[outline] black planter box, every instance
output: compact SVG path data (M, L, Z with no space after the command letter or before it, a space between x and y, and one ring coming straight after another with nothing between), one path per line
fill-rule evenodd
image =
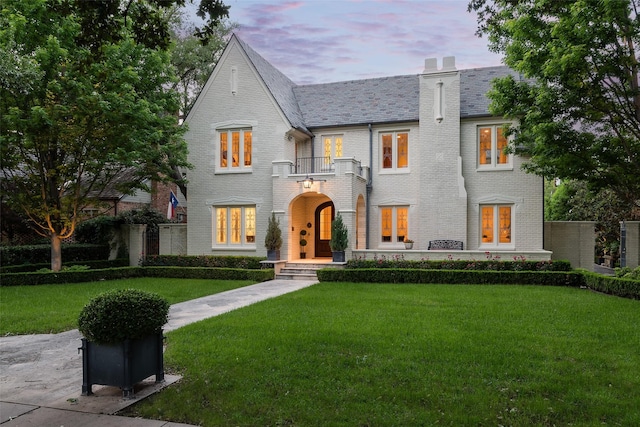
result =
M131 397L133 393L133 386L148 377L155 374L157 383L164 380L163 356L163 335L161 331L157 333L138 340L127 340L120 343L109 345L94 343L83 338L82 343L83 376L82 395L92 395L92 384L113 386L120 387L123 391L123 397Z
M332 260L333 262L337 262L344 263L345 261L345 251L333 251L332 254Z

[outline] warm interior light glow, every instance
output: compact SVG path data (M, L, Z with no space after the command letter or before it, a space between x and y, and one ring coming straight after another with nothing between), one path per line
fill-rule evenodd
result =
M303 180L303 186L305 189L309 189L312 187L313 183L313 178L310 178L308 177Z

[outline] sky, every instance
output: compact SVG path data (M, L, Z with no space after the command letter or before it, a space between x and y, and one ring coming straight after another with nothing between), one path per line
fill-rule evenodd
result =
M463 69L501 65L501 56L489 52L486 39L478 38L475 33L477 27L476 16L466 11L468 0L225 0L225 4L230 6L230 21L239 24L236 34L267 60L297 84L312 84L422 73L425 58L437 58L440 68L443 56L455 56L457 69Z

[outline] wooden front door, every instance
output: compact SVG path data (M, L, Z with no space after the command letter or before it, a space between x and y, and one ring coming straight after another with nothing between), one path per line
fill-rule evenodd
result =
M317 207L315 213L315 257L332 257L332 253L330 248L331 230L331 222L333 221L335 213L333 203L330 201L322 204Z

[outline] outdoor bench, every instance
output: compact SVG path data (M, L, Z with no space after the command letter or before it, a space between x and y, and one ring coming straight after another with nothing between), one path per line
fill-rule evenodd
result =
M463 250L463 242L455 240L429 240L428 250Z

